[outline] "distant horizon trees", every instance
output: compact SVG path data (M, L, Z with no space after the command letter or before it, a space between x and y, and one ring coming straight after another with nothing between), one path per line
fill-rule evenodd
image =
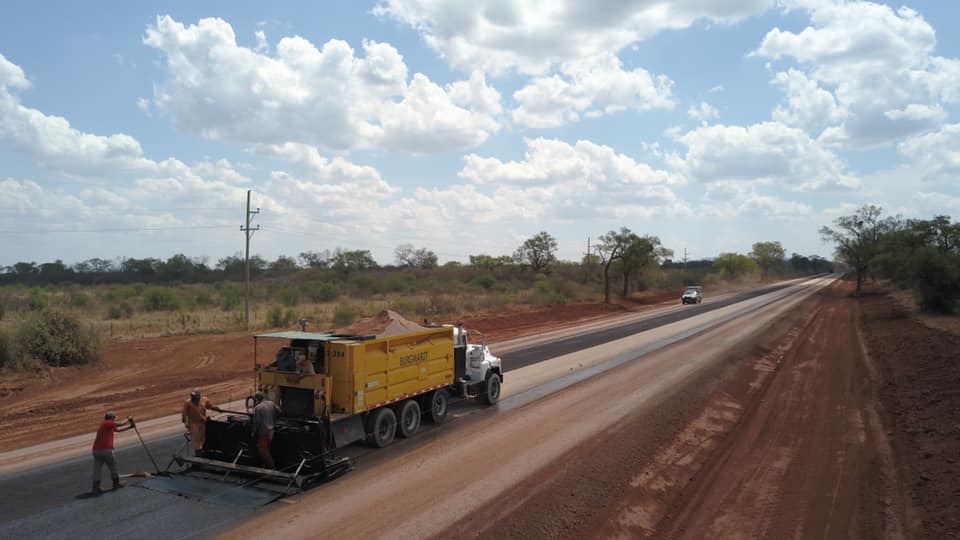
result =
M560 261L557 256L559 241L545 230L528 238L511 254L469 254L467 263L450 261L440 265L435 251L408 243L398 245L394 250L395 264L381 267L369 250L354 250L341 248L303 251L295 256L281 255L272 261L253 253L250 258L251 277L255 279L287 276L302 270L317 272L332 271L340 276L326 279L347 279L359 272L382 268L430 270L440 268L448 270L465 267L480 269L498 277L519 276L518 270L527 269L527 278L548 275L556 265L579 265L585 272L583 279L589 281L591 273L600 271L596 279L603 281L605 302L609 302L609 281L611 271L621 279L620 295L627 296L633 287L643 289L644 282L662 270L679 267L706 272L723 270L723 258L719 267L709 259L683 263L671 260L672 250L664 247L657 236L635 234L627 226L600 236L593 252L585 255L581 261ZM210 263L208 257L192 257L179 253L164 259L152 257L119 257L115 259L91 258L69 265L60 260L42 263L20 261L9 266L0 266L0 284L19 283L30 285L61 284L199 283L222 281L240 281L244 279L245 263L242 253L237 252ZM794 254L791 259L777 263L796 273L812 272L832 263L820 257ZM743 275L742 270L726 265L728 275ZM754 253L762 242L754 245Z

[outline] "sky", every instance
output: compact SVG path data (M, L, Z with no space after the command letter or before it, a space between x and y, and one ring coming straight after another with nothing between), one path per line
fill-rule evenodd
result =
M695 260L728 252L747 253L756 241L780 241L788 253L832 255L816 230L868 203L911 219L960 214L960 3L935 0L895 2L812 0L463 1L384 0L375 2L104 2L93 8L78 2L11 3L0 20L0 264L132 257L204 256L210 263L243 250L246 192L258 210L250 251L268 258L331 249L368 249L381 264L393 263L395 246L407 243L434 250L442 261L467 261L470 254L509 255L527 238L545 230L557 239L560 259L579 260L596 237L621 227L660 238L664 246Z

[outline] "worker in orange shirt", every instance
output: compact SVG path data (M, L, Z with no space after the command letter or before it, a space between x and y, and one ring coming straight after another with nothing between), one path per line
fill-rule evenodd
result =
M205 442L205 431L207 414L207 410L222 412L222 409L212 404L208 397L202 396L200 388L194 388L189 397L184 403L182 410L182 422L189 431L192 445L195 455L200 456Z

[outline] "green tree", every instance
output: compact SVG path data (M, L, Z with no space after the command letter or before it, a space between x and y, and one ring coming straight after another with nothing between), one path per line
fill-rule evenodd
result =
M302 266L313 268L329 268L330 260L332 256L330 250L324 250L322 251L309 251L301 252L298 256L298 260Z
M785 254L785 250L779 241L771 241L767 242L757 242L753 244L750 255L756 262L762 273L762 279L767 280L771 269L776 267L782 264Z
M298 268L296 260L291 257L280 255L274 262L269 263L268 270L271 275L278 276L290 274L296 272Z
M436 253L425 248L415 248L412 244L406 243L396 246L394 253L397 266L404 267L426 269L431 269L436 267L438 263L438 258Z
M899 220L891 217L882 218L882 208L874 205L864 205L853 214L839 217L835 221L835 229L825 226L820 229L820 233L825 242L834 242L838 258L853 268L856 274L856 285L855 294L859 295L862 291L862 285L871 261L876 253L877 246L881 236L896 229L899 225Z
M735 253L721 253L713 262L715 268L719 270L721 277L733 280L748 275L756 273L758 269L757 263L749 257Z
M343 250L338 248L331 259L331 268L339 272L343 273L344 277L349 277L350 273L377 268L377 264L368 250Z
M618 231L610 231L606 234L600 236L598 245L596 247L597 253L600 257L603 274L604 302L609 304L610 298L609 270L613 262L622 259L625 252L631 244L636 236L630 229L623 227Z
M629 284L630 278L635 276L639 279L640 274L646 269L655 266L663 259L672 255L672 251L662 246L659 237L647 235L641 236L631 233L624 248L620 266L623 280L622 296L627 297L629 293Z
M469 255L469 265L489 271L493 271L497 269L511 264L514 260L509 256L494 256L483 254L476 255Z
M514 260L518 263L524 265L529 266L534 273L545 273L556 260L555 254L558 248L557 240L551 235L545 231L541 231L540 233L526 240L517 249L514 254Z
M890 279L901 288L909 288L915 291L923 310L945 313L954 313L960 292L960 244L952 238L957 225L950 222L950 217L938 216L931 220L908 220L902 227L886 232L877 243L876 254L871 261L871 266L878 275Z

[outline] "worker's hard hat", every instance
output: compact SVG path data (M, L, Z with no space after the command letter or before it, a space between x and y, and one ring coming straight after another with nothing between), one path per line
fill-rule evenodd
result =
M192 389L191 396L194 397L199 397L201 394L201 390L199 387Z
M116 414L114 412L110 411L108 411L107 413L106 411L104 418L107 419L114 419L116 418Z
M255 402L258 402L263 401L264 397L265 397L263 392L259 391L258 391L254 394L254 398Z

